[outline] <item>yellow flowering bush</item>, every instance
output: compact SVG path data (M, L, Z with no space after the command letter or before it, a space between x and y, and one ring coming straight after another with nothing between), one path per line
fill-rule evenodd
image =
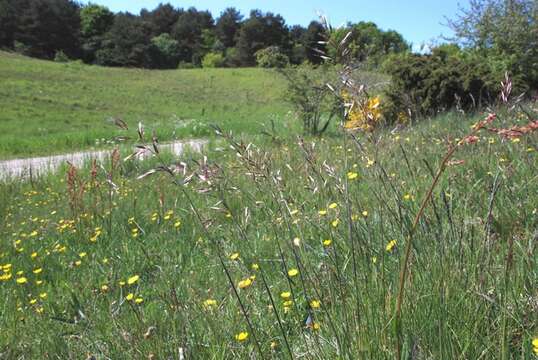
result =
M374 130L379 125L382 115L380 106L381 104L380 97L378 96L368 98L362 101L353 98L349 93L344 91L342 95L343 100L348 104L348 110L344 125L344 128L348 130L359 130L368 132Z

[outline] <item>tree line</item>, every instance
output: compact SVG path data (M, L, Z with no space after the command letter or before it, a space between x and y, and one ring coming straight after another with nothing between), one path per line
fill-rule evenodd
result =
M257 58L266 66L279 65L287 63L299 64L307 61L318 65L321 61L318 50L326 51L320 43L323 39L323 25L313 20L306 28L300 25L288 26L281 15L253 9L247 17L233 7L227 8L216 18L208 11L198 10L193 7L187 9L177 8L168 3L159 5L153 10L144 9L137 15L126 12L114 13L104 6L93 4L82 5L72 0L0 0L0 48L11 49L26 55L47 59L81 59L86 63L110 66L154 68L167 68L209 66L243 67L257 65ZM397 31L384 31L371 22L361 22L357 24L349 23L346 28L353 30L354 42L354 55L361 61L367 57L375 63L386 54L408 51L410 46Z

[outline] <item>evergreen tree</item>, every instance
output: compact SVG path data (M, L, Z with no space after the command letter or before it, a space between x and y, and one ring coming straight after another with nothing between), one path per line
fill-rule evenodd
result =
M291 46L289 39L289 31L282 16L273 14L269 12L265 14L258 10L253 10L247 20L242 24L237 43L237 49L239 58L243 66L253 66L256 64L255 53L258 51L271 46L277 46L285 53L289 53Z
M17 7L15 12L17 20L16 30L13 37L15 41L21 43L26 47L26 51L28 55L38 57L52 59L57 51L62 51L71 58L78 57L80 53L79 48L80 19L79 12L79 6L74 1L68 0L17 0L16 5Z
M219 40L226 48L230 47L234 47L236 43L236 37L240 29L243 16L234 8L228 8L222 12L216 23L216 34Z
M111 28L104 37L102 48L96 52L96 63L101 65L114 66L137 67L151 67L152 65L150 53L151 49L150 37L151 33L151 29L144 23L140 17L127 13L120 13L115 16L114 22Z
M175 7L169 3L164 4L160 3L154 10L150 11L144 9L141 11L141 15L142 19L150 24L152 36L154 37L165 33L170 34L175 24L178 20L179 17L185 10L173 8Z
M189 8L188 10L180 15L172 30L171 36L178 41L180 49L179 57L180 61L191 62L199 66L203 57L209 50L203 42L204 38L204 30L213 30L214 26L214 22L211 13L207 11L199 11L194 8Z
M16 0L0 0L0 48L12 48L17 25L16 20L16 11L15 4Z

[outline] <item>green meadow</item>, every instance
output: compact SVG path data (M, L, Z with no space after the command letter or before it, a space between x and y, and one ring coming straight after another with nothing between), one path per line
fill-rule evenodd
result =
M336 126L324 137L305 137L282 96L285 85L274 73L257 69L240 69L152 71L101 68L73 63L59 64L0 53L0 157L5 158L117 145L106 141L121 135L132 139L128 142L150 147L153 128L161 140L208 137L212 140L201 153L187 152L179 156L159 152L151 160L122 160L130 153L124 146L107 161L78 168L64 166L58 173L25 180L4 178L0 185L0 353L2 359L368 359L534 359L532 340L538 336L538 237L537 135L533 134L508 139L484 129L471 138L472 125L486 118L487 112L468 113L450 112L398 129L379 128L371 133L349 133ZM521 126L529 122L522 111L499 108L493 127ZM131 128L120 131L108 119L120 116ZM137 139L136 126L140 120L148 129L144 139ZM274 121L270 136L260 135ZM212 123L224 130L215 136ZM405 282L399 274L406 263Z
M122 69L83 65L77 62L61 63L32 59L0 51L0 158L9 158L58 153L113 145L114 136L121 136L113 122L118 117L134 128L142 121L150 132L154 130L162 141L212 136L213 132L208 125L217 124L224 129L238 133L258 134L273 121L282 120L291 109L282 96L285 84L278 75L263 69L199 69L156 71L133 69Z

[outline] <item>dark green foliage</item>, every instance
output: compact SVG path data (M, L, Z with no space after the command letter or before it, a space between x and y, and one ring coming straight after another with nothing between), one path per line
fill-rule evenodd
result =
M180 48L179 42L171 37L169 33L163 33L158 36L151 39L151 43L154 49L152 53L154 57L152 61L152 66L159 68L177 68L179 56Z
M70 61L69 57L61 50L60 50L56 52L54 59L55 62L64 63L66 63Z
M534 0L471 0L468 8L462 8L459 15L455 20L449 21L449 25L455 31L457 41L467 48L476 49L494 65L497 71L506 71L518 77L530 89L538 89L538 1Z
M289 54L290 60L292 64L300 64L306 61L316 65L321 64L322 60L320 51L323 52L327 49L322 43L325 39L323 35L325 30L322 24L316 21L312 21L307 28L298 25L294 26L290 29L290 35L293 46Z
M93 4L89 4L80 10L81 29L81 35L85 38L90 38L96 36L100 36L107 32L113 24L114 20L114 14L107 8L103 6Z
M79 9L78 4L70 0L17 0L14 4L15 8L16 28L13 34L13 40L23 44L26 46L27 55L44 58L51 59L55 56L56 51L61 50L68 56L73 58L79 56L79 40L80 24Z
M181 13L172 30L171 36L179 42L179 59L182 61L191 62L194 64L199 65L203 57L209 50L204 42L204 30L213 29L214 25L214 21L211 14L206 11L199 11L194 8L190 8L185 12Z
M151 49L151 45L149 40L150 28L140 18L127 13L121 13L116 15L114 22L109 32L105 35L102 48L96 52L96 63L100 65L113 66L140 67L150 67L151 63L149 54Z
M80 10L81 26L81 38L83 57L85 61L90 63L95 60L95 54L102 46L104 36L112 26L114 22L114 14L107 8L103 6L93 4L89 4Z
M337 99L327 85L337 81L338 75L334 67L322 66L315 67L307 62L298 66L294 66L277 70L283 75L287 81L287 87L286 98L290 104L294 106L298 119L302 122L303 132L310 135L321 135L326 131L333 117L337 114L338 108Z
M260 67L267 68L283 68L289 65L289 60L288 56L281 52L280 47L272 46L258 51L255 53L257 65Z
M319 43L325 40L323 36L324 30L323 25L316 21L312 21L309 25L303 37L303 44L305 48L306 52L306 56L307 60L313 64L321 64L322 60L320 53L326 51L325 45Z
M490 66L482 59L472 52L463 52L450 46L437 48L429 55L407 54L395 56L385 64L384 68L392 78L392 82L385 94L387 100L384 108L386 117L389 123L394 122L397 118L398 113L411 111L413 117L422 116L431 116L439 112L454 108L469 110L484 104L490 103L495 100L499 90L499 83L505 74L493 72Z
M222 12L216 23L215 32L219 41L227 48L235 46L236 42L236 36L240 29L243 17L237 9L233 8L228 8L223 12Z
M338 29L331 34L330 44L334 45L328 49L329 56L339 62L336 48L348 33L352 32L348 41L349 45L348 47L352 55L352 59L356 62L365 63L374 67L380 64L388 55L398 53L409 51L410 47L400 34L392 30L384 31L378 28L377 25L371 22L360 22L357 24L350 24L346 27Z
M496 102L501 89L500 84L508 74L512 87L512 95L531 94L538 89L538 3L534 0L471 0L468 9L462 9L459 16L454 20L449 20L449 24L456 34L455 43L441 46L432 50L430 55L413 55L407 54L396 56L385 62L384 68L392 77L393 81L386 93L385 113L388 121L393 122L401 111L409 111L415 116L433 115L438 112L453 108L467 110Z
M15 4L15 0L0 0L0 48L12 48L14 45L14 35L16 28L16 19Z
M243 66L252 66L256 64L255 53L260 50L273 45L281 44L281 49L285 52L289 51L290 47L289 42L289 34L283 17L269 12L265 14L258 10L253 10L248 19L244 22L238 35L237 48L240 61Z
M99 65L153 68L175 68L180 64L191 63L196 67L201 66L204 56L210 52L223 54L225 66L234 67L256 66L256 52L271 47L277 47L282 55L279 60L293 64L300 64L306 61L316 65L321 63L319 50L326 51L322 43L324 28L318 21L312 21L307 28L299 25L289 27L281 15L254 9L246 20L236 8L226 8L215 22L210 11L200 11L193 7L187 9L177 8L169 3L160 4L153 10L142 9L140 14L122 13L113 13L107 7L90 3L81 5L73 0L0 0L0 48L12 49L26 55L49 59L53 59L57 51L62 51L71 59L81 59L85 62ZM376 31L386 37L376 42L377 60L385 54L398 51L401 37L398 33ZM371 39L365 35L355 41L366 41L355 46L362 49L370 46ZM377 28L374 24L368 23L374 34Z
M153 37L158 36L164 33L171 33L175 23L177 22L179 17L184 11L181 9L176 9L172 4L166 3L168 4L159 4L154 10L150 11L143 9L140 15L145 22L148 22L151 29L151 33Z

